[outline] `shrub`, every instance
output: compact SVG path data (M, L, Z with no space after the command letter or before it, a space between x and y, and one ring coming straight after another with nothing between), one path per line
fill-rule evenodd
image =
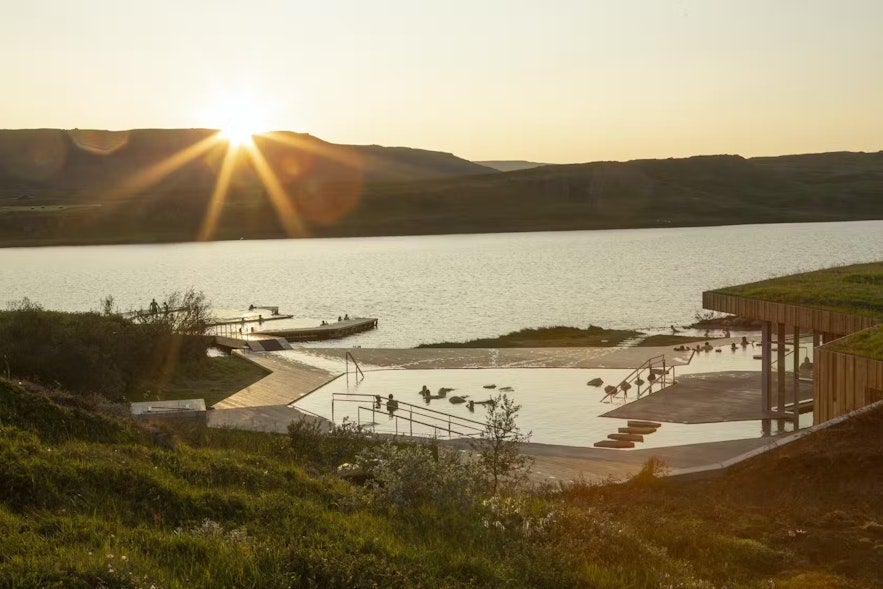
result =
M322 466L334 468L344 462L353 462L359 453L369 445L379 443L366 432L363 426L344 419L343 423L339 425L332 424L330 428L322 422L304 419L290 424L288 428L290 446L295 456L301 460Z
M503 483L514 486L521 482L526 476L531 464L530 458L521 454L520 447L529 440L531 433L523 434L517 424L517 414L521 407L505 394L498 394L487 407L485 427L479 439L472 444L477 454L477 464L488 484L492 493L497 493Z
M398 445L388 442L381 445L363 450L356 459L357 465L370 474L370 485L379 500L395 507L404 507L428 504L444 509L467 510L473 506L479 490L478 478L475 468L462 460L460 452L452 449L443 449L436 453L421 444L406 444Z

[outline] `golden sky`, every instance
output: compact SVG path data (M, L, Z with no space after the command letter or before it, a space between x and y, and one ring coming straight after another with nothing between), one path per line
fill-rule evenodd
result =
M333 142L412 146L451 152L469 159L525 159L549 163L733 153L749 156L843 150L883 150L883 0L603 0L451 0L431 2L408 0L239 1L215 0L30 0L6 3L0 14L0 128L254 127L255 131L279 129L307 132Z

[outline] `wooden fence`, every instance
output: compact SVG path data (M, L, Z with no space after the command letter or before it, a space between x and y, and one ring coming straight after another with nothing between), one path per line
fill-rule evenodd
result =
M824 347L814 349L814 423L818 424L851 411L883 399L883 361L829 350Z
M810 307L735 296L714 291L705 291L703 295L703 308L774 323L780 323L805 330L810 329L820 332L842 335L847 335L880 324L881 320L870 317L814 308Z

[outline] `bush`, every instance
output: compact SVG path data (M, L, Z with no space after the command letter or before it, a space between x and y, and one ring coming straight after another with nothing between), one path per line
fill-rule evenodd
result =
M370 436L361 425L346 420L340 425L331 425L330 429L322 422L304 419L290 424L288 428L290 446L295 456L303 461L330 468L335 468L342 463L354 461L359 453L368 446L379 443Z
M49 385L57 385L77 393L96 392L112 398L119 398L142 381L171 373L179 363L199 361L204 358L209 339L203 336L175 332L171 324L164 322L137 323L117 313L101 314L96 312L70 313L45 310L26 299L10 305L9 310L0 312L0 364L3 374L36 381Z
M462 460L459 452L452 449L441 449L437 454L425 446L418 444L395 445L389 442L361 451L355 463L370 475L370 485L379 500L395 507L404 507L428 504L447 510L465 511L472 508L480 490L479 478L474 467Z

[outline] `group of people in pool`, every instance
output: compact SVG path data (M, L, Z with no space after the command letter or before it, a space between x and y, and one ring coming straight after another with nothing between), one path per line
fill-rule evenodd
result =
M488 399L480 401L471 400L466 398L468 396L454 395L447 398L447 393L454 390L453 388L441 387L436 395L433 395L429 388L424 384L419 393L424 399L427 405L434 399L448 398L449 402L453 404L466 404L467 409L474 412L476 405L487 405L494 406L496 402L492 399ZM381 395L376 394L374 404L376 409L381 409L385 405L387 411L391 416L399 407L399 402L390 393L385 400Z

